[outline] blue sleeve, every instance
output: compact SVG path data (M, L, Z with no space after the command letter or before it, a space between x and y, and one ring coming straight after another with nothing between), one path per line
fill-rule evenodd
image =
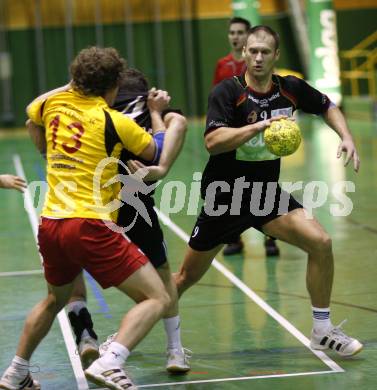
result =
M158 164L162 151L164 142L165 134L165 132L159 132L153 135L154 142L155 140L156 150L155 155L152 162L154 164Z

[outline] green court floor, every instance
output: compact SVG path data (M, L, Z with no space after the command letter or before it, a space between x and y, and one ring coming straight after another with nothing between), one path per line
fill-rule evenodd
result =
M331 352L315 354L305 346L311 330L311 309L305 285L306 259L303 251L280 242L281 256L277 258L265 258L262 234L251 229L242 235L246 245L244 254L225 258L221 254L203 279L184 295L180 303L184 346L193 351L191 372L184 376L169 376L165 371L165 338L162 324L158 324L129 357L128 371L140 388L183 389L350 389L371 390L377 388L375 369L377 358L377 289L376 285L377 233L377 128L372 123L350 122L361 157L361 169L357 175L350 167L344 168L341 161L336 159L337 135L317 121L304 116L300 121L305 140L295 155L283 159L281 180L292 182L324 181L329 187L328 200L313 212L332 236L336 263L336 270L332 301L332 321L337 324L347 317L346 332L360 339L366 348L352 359L341 359ZM36 214L25 212L23 196L15 191L0 190L0 372L5 369L13 356L26 314L44 295L46 290L33 231L37 223ZM66 317L63 312L33 357L35 375L42 383L42 390L66 390L95 388L84 379ZM171 213L163 225L172 269L176 270L182 260L186 245L185 241L195 222L195 212L187 215L189 197L180 190L170 204L161 201L170 189L161 183L156 195L156 206L165 214L182 202L182 211ZM29 182L44 179L43 161L36 152L24 132L8 130L0 133L0 173L16 173L22 168ZM130 301L114 289L103 291L87 274L88 302L101 341L116 330L122 316L131 305ZM191 122L184 150L166 180L180 181L188 194L193 182L193 173L202 171L207 158L203 143L203 123ZM333 217L330 210L343 204L333 192L338 181L353 181L355 191L347 193L353 205L351 215L344 217ZM304 192L298 190L295 195L301 200Z

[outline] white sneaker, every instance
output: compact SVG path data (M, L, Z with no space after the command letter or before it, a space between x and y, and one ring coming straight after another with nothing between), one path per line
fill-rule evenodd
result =
M97 360L92 363L90 367L85 370L85 375L87 379L91 382L96 384L100 386L104 386L110 389L115 390L137 390L137 388L132 382L129 378L128 375L122 367L115 367L108 369L103 368L101 364Z
M26 375L20 375L20 373L12 367L10 366L5 372L2 377L0 381L0 389L13 390L40 390L41 388L39 383L31 377L30 372Z
M339 325L334 327L328 331L326 335L317 335L313 330L311 336L311 341L310 345L312 349L320 350L331 349L343 357L347 357L352 356L358 353L362 350L363 346L357 339L352 338L348 336L342 331L341 327L347 320L343 320Z
M78 346L78 351L82 365L84 369L90 366L99 356L99 349L97 341L93 338L89 336L90 337L84 337L80 342Z
M187 349L184 348L180 349L167 349L167 361L166 370L171 373L183 373L189 371L191 368L189 364L189 360L192 356L192 352Z
M110 345L114 340L117 335L117 333L115 333L107 337L106 341L101 344L100 343L99 350L99 354L101 358L108 349Z

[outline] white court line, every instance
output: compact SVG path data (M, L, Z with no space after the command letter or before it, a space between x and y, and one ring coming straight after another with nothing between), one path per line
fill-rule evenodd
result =
M43 270L39 269L40 270L19 271L7 272L0 272L0 277L6 277L11 276L9 277L16 276L21 276L34 275L38 275L43 274Z
M281 315L270 306L251 289L230 271L225 266L215 259L214 258L212 265L237 287L274 319L297 339L328 366L332 370L338 372L344 372L344 369L342 368L322 351L314 350L310 348L310 340ZM177 225L168 217L155 207L156 213L163 223L167 226L183 240L187 243L189 240L189 236Z
M69 322L65 311L63 308L57 316L66 346L69 358L71 362L78 387L78 390L88 390L89 388L88 383L84 374L79 356L76 352L77 348L74 340ZM28 188L26 188L24 194L25 209L28 214L34 238L37 244L38 218L34 208L30 192ZM13 161L17 174L26 181L26 178L20 156L16 154L17 155L13 155Z
M240 381L260 379L278 378L287 377L305 376L310 375L333 374L340 372L332 370L330 371L306 372L301 373L283 374L269 375L246 377L225 378L219 379L201 380L195 381L175 382L158 384L142 385L138 385L138 388L143 388L158 387L179 385L194 384L231 382ZM99 389L102 390L107 390L105 389Z
M294 377L314 375L331 374L336 374L341 373L338 371L331 370L327 371L318 371L297 373L283 374L276 374L255 376L245 377L235 377L214 379L190 381L174 382L162 383L156 384L138 385L138 388L144 388L159 387L181 385L195 384L214 383L230 382L262 379L279 378L290 377ZM98 390L108 390L105 388L99 388Z

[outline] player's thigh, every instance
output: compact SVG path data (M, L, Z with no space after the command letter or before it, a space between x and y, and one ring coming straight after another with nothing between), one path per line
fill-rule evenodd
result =
M172 282L172 275L169 263L167 261L157 268L156 269L157 272L165 286Z
M73 285L74 283L72 294L72 296L85 298L86 296L86 288L84 279L83 272L79 272L81 273L75 279Z
M59 286L54 285L49 283L47 283L48 289L48 294L52 304L56 305L56 310L59 311L67 304L72 294L76 278L73 282Z
M304 210L305 209L299 208L277 218L263 225L262 229L265 234L299 247L305 251L310 251L314 247L320 243L329 242L330 239L327 233L318 221L314 218L308 219Z
M152 264L149 262L139 268L120 284L116 286L119 290L123 292L133 299L135 302L139 302L143 300L152 298L161 300L165 299L167 293L164 285L160 277L155 269Z

